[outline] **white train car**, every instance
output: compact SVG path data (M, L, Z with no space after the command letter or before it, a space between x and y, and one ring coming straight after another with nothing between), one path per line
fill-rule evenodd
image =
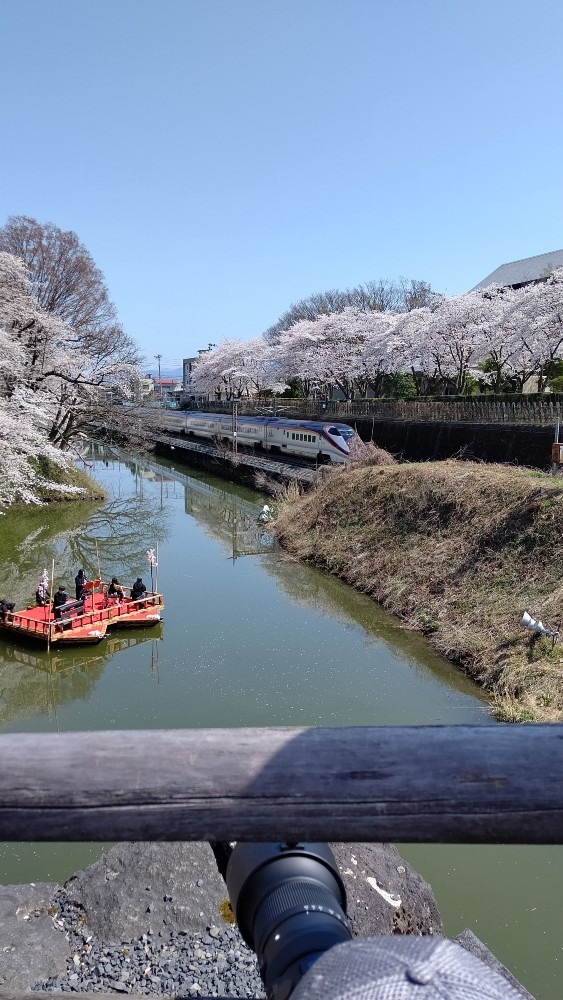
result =
M357 434L349 425L335 422L307 420L294 420L282 417L254 416L239 416L237 422L237 444L284 455L298 456L320 463L326 462L345 463L350 455L349 443ZM173 432L206 439L233 443L233 421L231 415L193 411L162 411L161 420L162 427Z

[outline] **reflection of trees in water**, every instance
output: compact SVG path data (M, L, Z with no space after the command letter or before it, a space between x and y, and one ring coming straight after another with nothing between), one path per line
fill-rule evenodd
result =
M223 544L233 557L249 554L259 554L270 551L275 547L275 538L257 521L261 508L257 494L244 486L219 480L196 471L184 472L164 460L157 463L144 460L136 470L145 479L151 477L162 484L172 483L184 491L185 512L197 519L206 533Z
M95 647L81 647L50 652L30 646L12 647L7 645L0 648L0 724L5 725L15 720L35 715L52 715L62 705L77 700L88 699L101 676L109 660L122 650L142 644L151 643L147 651L150 658L150 669L155 671L158 657L157 644L162 637L162 625L157 625L148 632L130 632L109 636Z
M137 575L143 575L147 566L146 554L147 548L163 541L167 533L167 513L155 507L153 498L128 497L111 500L92 514L84 527L68 534L66 538L64 562L71 567L83 566L88 574L96 575L98 554L103 578L108 580L114 574L124 578L122 582L133 582Z
M232 493L227 493L213 487L195 481L185 483L185 511L196 518L206 533L220 542L229 549L232 559L244 555L271 552L276 545L273 535L264 530L264 525L257 521L260 506L251 504Z
M366 628L370 625L374 626L374 618L378 610L369 599L359 595L337 579L324 574L318 570L299 563L287 555L283 555L279 560L264 560L264 569L269 575L274 577L279 585L290 599L296 603L311 606L328 617L346 623L351 619Z
M138 576L145 574L147 569L146 549L161 542L167 535L168 515L150 492L147 496L139 495L135 471L139 466L129 462L133 476L127 479L128 495L108 500L102 504L60 503L39 509L11 512L4 518L0 518L0 550L2 554L0 596L12 600L20 607L32 602L43 566L51 573L52 558L55 559L55 583L65 582L70 594L74 590L74 577L79 567L83 567L89 577L97 576L98 554L103 578L119 575L127 586Z
M288 557L275 560L263 559L263 569L273 577L292 601L300 604L314 607L316 611L345 625L355 624L361 627L369 640L383 644L430 670L449 686L478 695L478 691L470 680L433 650L423 636L402 627L399 621L368 597L356 591L342 581L319 570L296 562Z
M45 508L13 511L0 520L0 538L2 591L0 597L7 597L21 607L35 600L34 596L42 569L46 566L51 573L51 559L55 558L57 574L67 573L67 564L63 565L61 555L64 551L66 536L84 531L89 517L96 508L93 504L71 503L51 505ZM70 587L76 572L76 568L68 581Z

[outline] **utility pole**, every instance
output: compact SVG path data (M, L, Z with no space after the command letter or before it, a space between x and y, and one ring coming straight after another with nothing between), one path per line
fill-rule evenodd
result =
M153 357L158 361L158 376L159 380L160 392L161 402L162 400L162 393L161 370L161 361L162 355L158 354Z
M238 450L237 433L238 435L238 399L233 399L232 404L232 423L233 443L233 447L232 449L234 454L237 454Z

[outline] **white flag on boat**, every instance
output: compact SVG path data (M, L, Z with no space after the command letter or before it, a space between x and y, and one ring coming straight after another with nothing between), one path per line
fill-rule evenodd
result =
M39 584L38 589L38 593L42 600L46 600L47 599L49 583L49 578L46 567L42 573Z
M157 567L158 564L156 558L155 552L153 548L149 548L147 551L147 559L151 567Z

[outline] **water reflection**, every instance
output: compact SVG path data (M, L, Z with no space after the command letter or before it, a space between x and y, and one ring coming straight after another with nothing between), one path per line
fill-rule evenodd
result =
M48 652L30 645L12 646L4 642L0 648L0 725L7 726L13 721L38 716L56 717L60 708L74 701L89 701L108 663L120 652L144 645L146 649L145 663L149 672L158 675L159 663L158 641L163 637L163 627L160 623L149 631L137 630L117 635L108 635L103 642L95 646L67 648Z
M34 602L34 596L43 567L51 574L54 559L55 585L63 581L71 593L77 569L83 567L89 579L101 575L106 580L117 574L128 584L144 572L146 565L146 549L163 543L170 531L167 508L155 506L152 495L145 497L142 490L130 488L131 476L127 475L127 489L123 495L120 482L123 466L112 451L108 451L102 465L108 497L105 502L56 504L37 509L24 509L0 519L0 550L2 554L2 595L22 607ZM129 463L134 472L135 463Z
M240 488L224 482L219 486L211 483L208 477L198 477L196 473L187 474L171 466L175 481L184 487L184 507L185 513L195 518L208 535L220 542L229 552L229 556L233 561L242 556L271 553L276 547L274 536L257 520L260 509L255 493L250 500L240 494ZM145 461L144 466L147 474L159 482L163 474L163 465Z
M440 679L443 683L460 692L464 692L481 701L484 707L488 705L488 698L471 680L436 653L423 636L402 626L399 619L393 617L368 597L355 591L338 578L322 573L315 569L300 565L297 574L295 562L282 554L282 559L264 561L264 570L274 578L279 586L295 604L313 607L317 613L350 628L352 622L357 624L365 635L365 641L373 646L374 654L383 647L391 657L401 654L414 672L432 675Z

